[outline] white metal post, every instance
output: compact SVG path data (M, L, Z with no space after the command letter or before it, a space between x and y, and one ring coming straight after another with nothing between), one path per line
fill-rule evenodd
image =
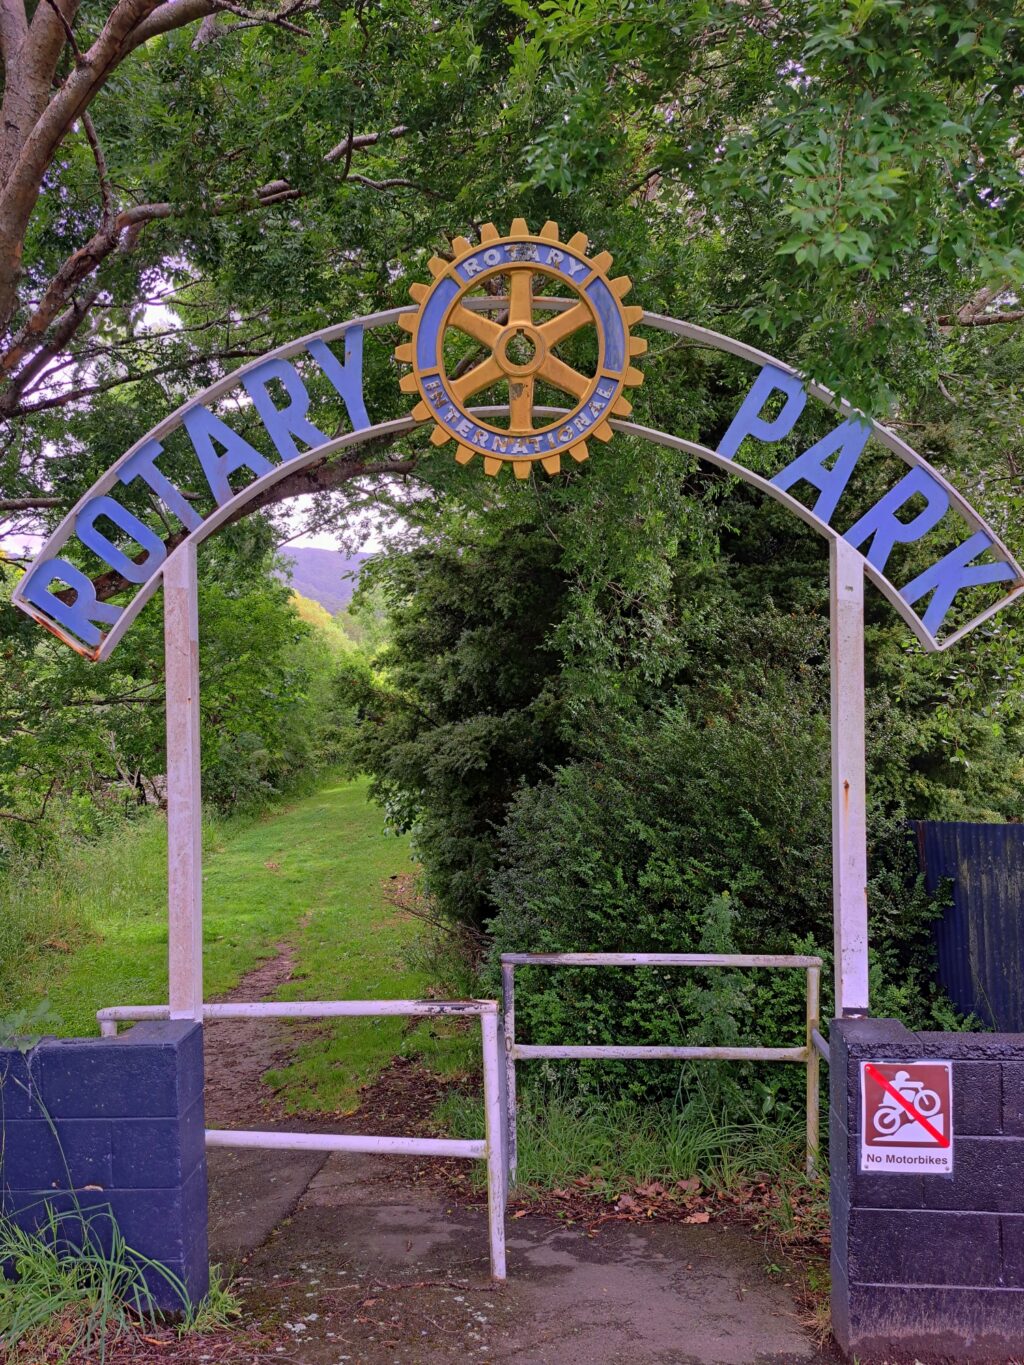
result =
M833 891L836 1016L866 1014L869 1009L868 957L864 633L864 574L862 557L841 537L833 538L830 551L831 683Z
M163 571L166 698L168 865L168 965L170 1017L202 1019L202 814L201 799L197 567L196 547L186 541L169 556Z
M808 967L806 973L806 1046L807 1056L806 1079L806 1171L810 1176L815 1172L820 1144L819 1121L820 1093L820 1058L814 1042L814 1034L820 1025L820 967Z
M506 1277L505 1230L504 1226L506 1174L505 1139L499 1089L499 1072L504 1060L499 1056L497 1005L493 1011L481 1015L484 1086L485 1132L487 1151L487 1177L491 1275L495 1280L504 1281Z
M509 1188L515 1184L518 1154L517 1149L517 1104L516 1063L514 1051L515 1039L514 964L503 960L501 966L503 1007L503 1043L505 1054L505 1085L504 1089L506 1132L505 1144L506 1162L506 1184Z

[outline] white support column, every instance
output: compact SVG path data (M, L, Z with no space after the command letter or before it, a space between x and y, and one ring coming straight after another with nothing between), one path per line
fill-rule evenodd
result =
M864 574L861 556L841 537L831 541L830 564L833 884L836 1017L869 1012L867 889L864 629Z
M203 996L202 969L202 820L200 754L197 565L195 546L186 542L170 555L163 570L166 700L168 845L168 965L170 1017L201 1019Z

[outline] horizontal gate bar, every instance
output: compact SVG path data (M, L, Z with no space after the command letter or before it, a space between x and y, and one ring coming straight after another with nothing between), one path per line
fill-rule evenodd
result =
M598 966L608 965L627 966L697 966L789 968L820 967L821 958L809 956L754 954L681 954L659 953L570 953L550 954L508 953L501 955L501 962L517 965Z
M389 1136L343 1135L250 1130L231 1130L209 1129L204 1133L207 1147L227 1147L363 1153L380 1153L482 1159L487 1158L487 1143L482 1140L433 1139Z
M700 1059L780 1061L806 1063L808 1056L807 1048L733 1047L697 1046L692 1047L595 1045L581 1046L549 1046L514 1044L509 1050L515 1060L543 1058L560 1059L659 1059L692 1060Z
M208 1004L202 1005L202 1018L212 1020L237 1020L249 1018L294 1018L307 1019L336 1017L395 1016L457 1016L470 1017L497 1014L498 1006L495 1000L467 999L454 1001L407 1000L353 1001L243 1002ZM129 1006L104 1007L95 1013L103 1032L116 1031L117 1021L161 1020L170 1018L169 1005Z

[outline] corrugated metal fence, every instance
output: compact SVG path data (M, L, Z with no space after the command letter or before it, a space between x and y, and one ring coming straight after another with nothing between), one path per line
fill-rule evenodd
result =
M953 903L936 926L940 979L959 1009L974 1013L1001 1032L1024 1032L1024 825L920 821L916 825L920 861L928 889L934 891L944 877L953 882Z

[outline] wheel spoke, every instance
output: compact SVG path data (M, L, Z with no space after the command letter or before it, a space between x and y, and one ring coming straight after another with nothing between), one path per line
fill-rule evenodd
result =
M522 380L509 378L510 428L533 430L533 407L535 384L534 376L530 375Z
M592 315L584 303L580 302L570 308L565 310L539 326L538 330L549 347L553 349L557 344L583 327L592 322Z
M539 369L539 375L557 388L580 399L590 386L591 381L575 369L552 355L548 355Z
M479 313L474 312L459 304L450 314L449 324L493 350L502 329L497 323Z
M450 382L448 388L451 395L458 402L463 402L473 395L486 388L502 376L502 372L494 356L490 356L458 378Z
M510 287L509 325L532 324L532 271L519 269L509 271Z

